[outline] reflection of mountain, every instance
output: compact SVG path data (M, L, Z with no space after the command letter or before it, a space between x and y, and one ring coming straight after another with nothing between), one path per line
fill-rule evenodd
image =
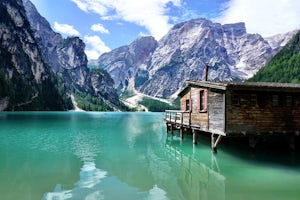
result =
M95 163L91 162L85 162L81 169L80 176L80 180L76 183L74 188L69 190L64 190L61 184L57 184L53 192L49 192L45 194L42 200L52 200L79 199L77 200L86 199L94 200L111 199L144 199L155 200L159 199L163 200L166 199L166 192L155 185L147 192L141 192L136 188L131 187L125 183L121 182L117 177L108 177L106 172L100 169L97 169Z
M101 182L106 176L106 172L96 168L95 163L89 162L85 162L82 168L81 169L80 176L80 180L76 183L76 187L74 189L70 190L63 190L63 187L59 184L57 184L53 192L46 193L43 198L43 200L54 200L71 199L69 198L76 199L90 198L97 199L103 199L103 195L100 190L96 189Z
M219 172L218 164L215 156L211 153L211 167L209 167L195 159L193 156L184 152L179 148L167 143L166 145L166 149L169 155L169 157L179 163L180 168L178 176L180 187L185 198L186 199L196 199L207 200L205 199L221 200L225 199L225 177L221 174ZM214 170L215 167L217 171Z

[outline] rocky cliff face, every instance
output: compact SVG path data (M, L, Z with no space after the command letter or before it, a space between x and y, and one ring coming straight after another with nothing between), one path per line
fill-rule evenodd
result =
M143 37L139 38L127 46L123 46L119 48L115 49L108 53L102 54L98 60L98 65L102 68L108 71L114 80L118 89L121 93L129 90L133 90L137 84L141 84L138 80L142 81L143 77L148 80L148 74L147 67L149 64L151 56L157 46L157 41L153 37L149 36L150 37Z
M159 41L158 47L151 58L151 63L148 69L150 73L150 78L141 88L142 92L153 96L164 97L169 97L182 88L186 79L202 79L205 63L209 63L209 72L208 79L213 80L230 81L237 80L237 81L246 79L251 76L271 59L272 55L272 49L268 43L258 34L247 34L244 23L230 24L222 25L218 23L214 23L205 19L196 19L176 25L170 30L168 34ZM158 87L163 84L165 87Z
M64 110L68 108L63 98L59 93L57 89L57 80L53 75L47 64L43 61L43 57L41 53L31 29L21 0L17 0L11 1L5 0L0 2L0 11L1 15L0 22L0 80L1 84L0 89L0 110Z
M50 25L45 18L40 15L32 3L28 0L23 0L29 21L34 33L34 38L38 41L39 47L42 51L43 59L51 66L51 70L60 78L66 93L78 92L82 96L90 94L93 98L98 98L107 103L111 108L117 109L124 106L119 100L114 86L114 82L108 81L106 84L102 81L110 79L109 74L98 71L91 71L87 66L87 58L84 51L85 45L81 39L77 37L62 38L62 36L52 30ZM111 94L109 95L103 95L101 94ZM105 86L100 85L105 84Z
M281 48L285 46L293 37L295 35L296 35L299 30L293 30L295 31L291 31L284 34L279 34L269 37L265 38L265 39L270 45L274 51L275 54L279 52Z
M125 46L101 56L98 61L100 67L107 69L115 81L124 84L124 76L119 72L122 71L128 77L132 77L128 82L141 92L148 95L159 97L168 98L177 93L184 85L186 79L202 79L205 65L209 63L209 71L208 80L235 81L242 81L252 76L270 60L280 48L281 43L290 39L293 35L283 35L286 39L281 42L271 44L261 36L258 34L247 34L244 23L228 24L223 25L218 23L214 23L205 19L195 19L175 25L164 37L149 49L149 56L140 59L136 56L135 60L139 60L142 64L136 65L131 64L128 59L118 66L120 59L115 59L119 57L125 58L129 53L129 46ZM130 67L134 68L136 73L133 74ZM111 62L114 59L119 62ZM117 67L120 71L114 71Z

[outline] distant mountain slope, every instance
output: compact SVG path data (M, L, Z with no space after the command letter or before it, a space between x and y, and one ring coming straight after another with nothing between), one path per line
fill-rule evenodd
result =
M150 36L146 37L142 37L137 39L127 46L123 46L115 49L110 52L102 54L97 61L99 67L107 70L114 80L118 89L121 94L126 93L126 91L132 91L135 87L140 85L144 83L149 77L147 69L151 56L157 46L157 41L153 37Z
M0 6L0 11L1 15L0 20L0 110L66 110L71 108L70 102L67 97L58 91L58 80L51 71L49 67L44 61L38 45L34 37L21 0L14 0L12 1L1 1Z
M118 95L114 86L114 82L111 78L110 75L103 70L90 70L87 66L88 61L84 51L85 47L84 43L80 38L76 37L63 38L59 33L54 32L46 19L40 15L30 0L23 0L27 15L34 34L34 38L38 41L39 48L41 51L43 58L48 64L55 75L59 78L61 85L60 89L65 93L74 95L76 99L81 102L77 106L88 108L88 110L121 110L126 109L123 103L119 101Z
M279 53L274 56L274 57L264 68L257 72L253 78L249 79L249 81L275 82L296 83L300 83L300 30L281 50Z
M244 23L228 24L223 25L218 23L214 23L206 19L195 19L175 25L160 41L156 42L152 40L151 48L148 48L148 57L139 58L136 53L134 60L139 60L138 64L132 61L131 55L129 50L131 45L122 47L100 56L98 60L98 67L107 69L119 87L126 91L127 89L136 90L142 93L155 97L168 98L175 95L184 86L186 79L202 79L205 65L208 62L210 66L208 79L212 80L231 81L241 81L250 78L272 58L280 49L285 42L292 37L292 34L284 35L279 35L275 38L270 38L266 41L260 34L247 34ZM142 37L134 48L140 50L139 45L146 47ZM130 85L132 87L124 87L124 84Z

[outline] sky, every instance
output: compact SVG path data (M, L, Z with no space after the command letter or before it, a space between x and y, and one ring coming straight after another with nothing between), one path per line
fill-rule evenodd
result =
M41 15L47 19L51 25L54 31L61 33L63 37L74 36L79 36L86 44L86 52L88 59L97 59L101 54L121 46L129 44L139 37L149 35L154 36L156 40L161 39L175 24L195 18L205 18L223 24L242 22L246 22L246 28L248 33L258 33L265 37L287 32L300 28L300 0L195 0L31 0Z

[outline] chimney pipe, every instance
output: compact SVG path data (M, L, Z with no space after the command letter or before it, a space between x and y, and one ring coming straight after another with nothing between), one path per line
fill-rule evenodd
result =
M205 81L209 80L208 79L208 73L209 63L207 61L205 68Z

